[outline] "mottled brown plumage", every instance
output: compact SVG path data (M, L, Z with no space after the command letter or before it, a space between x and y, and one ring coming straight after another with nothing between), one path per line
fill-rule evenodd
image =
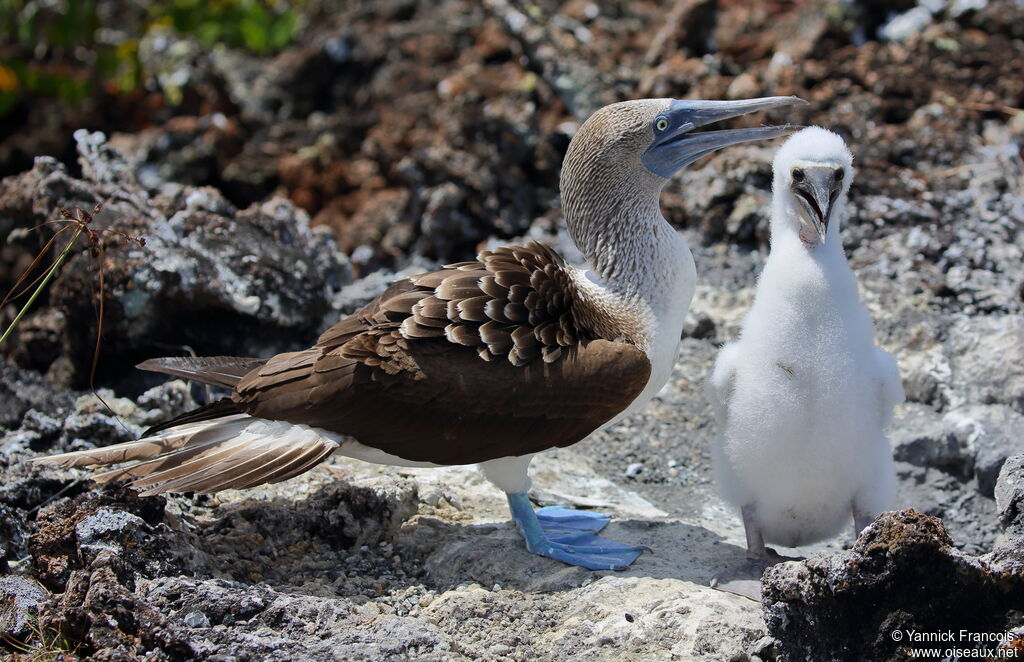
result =
M482 252L476 260L400 280L368 305L325 331L312 348L261 360L216 358L205 371L200 359L148 361L143 367L220 385L243 366L256 366L238 379L231 397L161 425L157 433L237 414L304 425L352 437L364 444L406 460L442 464L471 463L574 444L627 407L647 383L650 373L649 359L636 345L635 328L608 328L615 320L590 321L600 315L576 295L573 279L562 259L545 244L532 243ZM157 492L187 489L209 491L295 474L270 471L272 467L303 466L303 459L322 458L329 448L321 443L299 454L294 443L248 453L249 440L221 439L215 428L196 433L193 439L148 440L53 458L67 467L144 460L140 465L100 475L105 480L136 477L135 485ZM244 419L232 425L233 435L242 432Z
M577 442L626 407L645 385L649 375L648 359L633 343L604 341L576 319L586 305L572 297L573 284L560 257L547 246L535 243L481 252L478 259L400 281L367 306L325 332L313 349L273 358L240 380L232 397L241 410L255 417L299 423L349 435L363 443L407 460L446 464L472 463L509 455L521 455Z

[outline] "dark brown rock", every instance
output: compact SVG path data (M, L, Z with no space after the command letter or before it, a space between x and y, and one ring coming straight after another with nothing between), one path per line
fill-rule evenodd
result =
M940 520L912 510L883 513L860 537L850 551L769 567L762 580L762 602L769 633L778 640L780 657L784 662L809 660L906 660L912 642L906 632L952 632L1002 633L1024 624L1020 608L1024 601L1024 562L1011 559L992 560L958 552ZM960 642L965 649L973 645Z

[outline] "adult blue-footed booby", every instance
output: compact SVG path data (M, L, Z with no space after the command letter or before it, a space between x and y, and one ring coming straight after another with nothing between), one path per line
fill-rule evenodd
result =
M774 159L770 254L758 282L755 300L744 322L739 340L722 347L707 388L716 410L719 434L711 449L715 478L724 499L742 510L749 557L766 558L765 540L792 547L821 540L837 534L853 513L857 534L891 503L896 488L892 454L883 429L891 422L894 406L903 400L902 383L893 357L875 346L872 320L860 302L855 277L844 256L839 232L853 175L852 156L839 135L811 126L788 138Z
M609 521L605 515L554 508L533 511L528 499L528 464L537 451L574 444L595 430L645 403L668 380L695 282L695 266L687 245L659 213L659 191L680 168L724 146L790 134L790 126L696 132L692 130L719 120L799 102L794 96L735 101L640 100L607 105L581 126L568 148L561 175L562 205L569 232L593 270L571 268L550 248L539 243L482 251L476 259L398 281L374 301L324 332L312 348L264 359L172 358L146 361L139 367L233 389L230 397L159 425L139 441L39 459L67 467L130 464L96 475L98 482L127 479L146 494L193 491L204 493L281 481L310 469L334 452L368 461L399 465L445 465L479 463L486 477L507 493L512 516L531 552L594 569L619 569L633 562L642 549L594 536Z

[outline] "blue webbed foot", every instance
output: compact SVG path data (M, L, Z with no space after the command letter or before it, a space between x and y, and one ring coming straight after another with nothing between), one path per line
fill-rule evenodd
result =
M547 507L534 511L525 493L507 494L514 522L526 541L527 548L533 553L594 570L624 570L644 551L651 551L645 547L628 545L605 539L594 535L608 524L609 518L602 514L583 511L576 511L557 506Z
M600 513L574 510L558 506L547 506L534 511L542 529L546 532L553 532L559 529L569 532L587 532L595 534L604 528L610 520L608 516Z

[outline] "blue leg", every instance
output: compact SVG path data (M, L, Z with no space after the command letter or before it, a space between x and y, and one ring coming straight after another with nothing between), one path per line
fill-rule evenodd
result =
M507 497L513 520L526 541L527 549L533 553L594 570L624 570L644 551L649 548L628 545L604 539L594 535L608 523L609 518L602 514L571 510L560 507L546 507L534 512L526 493L508 493Z

